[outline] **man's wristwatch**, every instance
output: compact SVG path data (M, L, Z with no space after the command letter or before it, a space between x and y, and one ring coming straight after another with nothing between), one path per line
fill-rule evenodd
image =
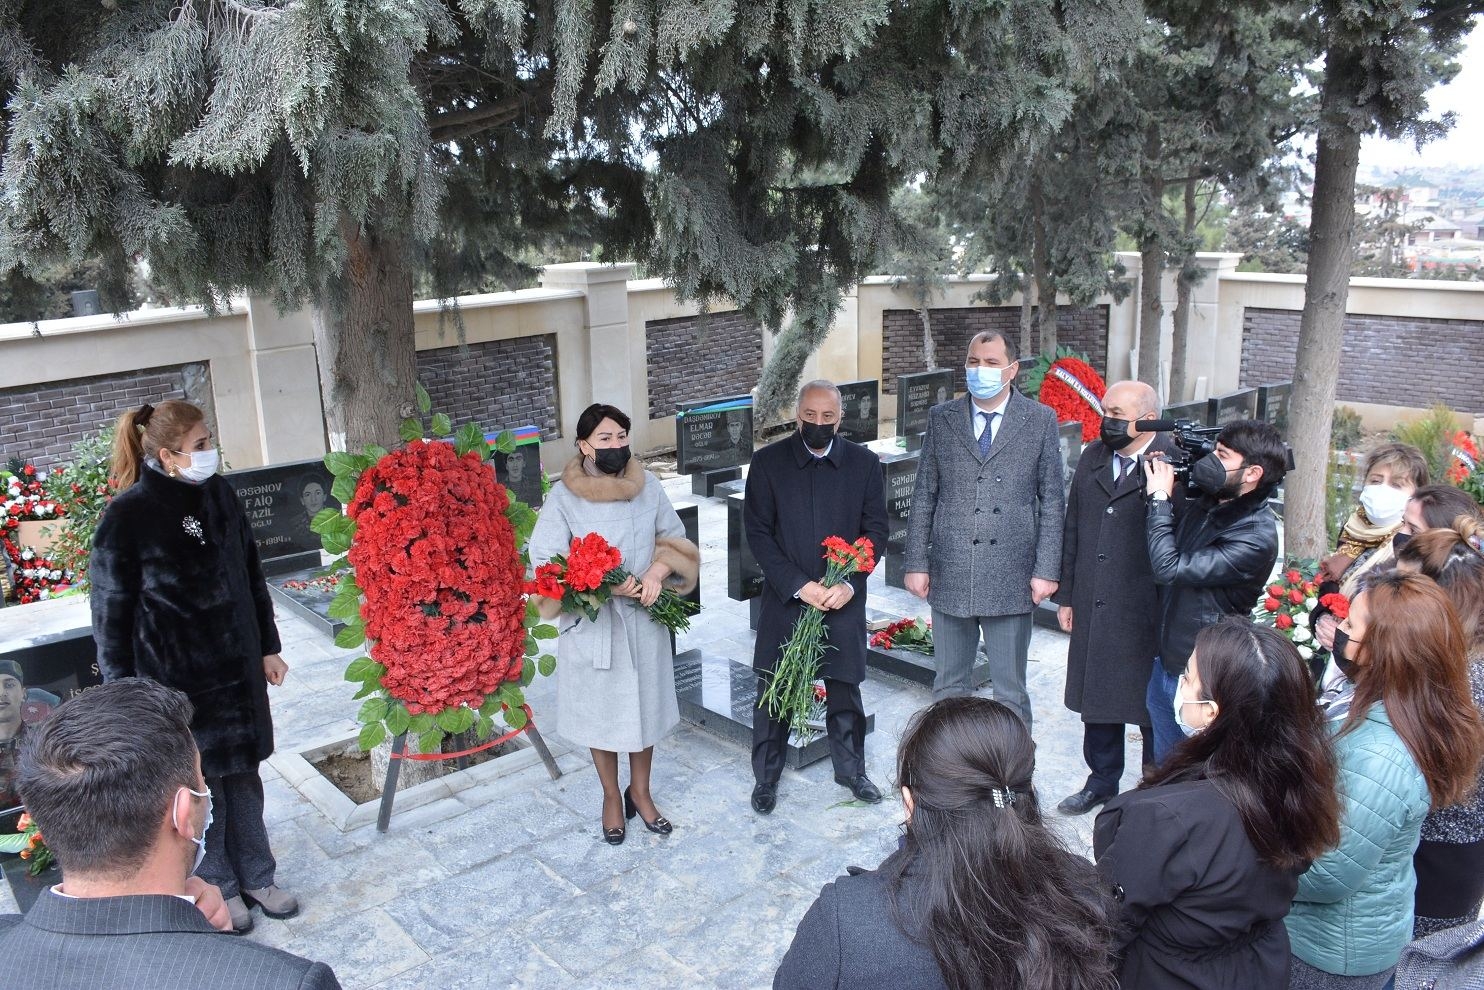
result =
M1157 490L1149 495L1150 501L1169 501L1169 494L1161 490Z

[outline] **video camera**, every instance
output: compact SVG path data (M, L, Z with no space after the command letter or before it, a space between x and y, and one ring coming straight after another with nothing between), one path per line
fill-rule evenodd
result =
M1218 436L1221 432L1222 427L1206 427L1189 420L1154 420L1138 422L1138 427L1141 433L1162 432L1170 433L1176 449L1166 454L1166 459L1171 465L1177 478L1184 481L1192 464L1215 450Z

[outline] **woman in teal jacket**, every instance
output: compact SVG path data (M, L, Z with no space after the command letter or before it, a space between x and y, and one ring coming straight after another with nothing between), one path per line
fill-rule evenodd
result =
M1340 845L1317 859L1303 876L1287 924L1293 955L1290 988L1383 988L1411 934L1415 880L1412 858L1428 808L1457 803L1472 787L1484 746L1484 730L1468 689L1465 639L1450 601L1432 580L1417 574L1388 573L1370 579L1335 632L1333 658L1352 683L1352 692L1330 703L1328 715L1336 740L1343 806Z

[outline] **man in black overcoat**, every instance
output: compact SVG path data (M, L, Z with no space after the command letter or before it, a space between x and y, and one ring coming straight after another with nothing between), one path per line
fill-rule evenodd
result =
M849 788L857 799L879 803L882 794L866 775L864 744L866 723L859 686L865 675L866 641L865 615L867 574L859 573L831 589L820 584L826 569L822 542L831 535L852 543L863 535L873 543L878 557L884 550L888 526L879 458L863 447L836 435L841 416L840 391L829 381L812 381L801 388L797 408L798 431L754 453L745 489L744 518L748 544L765 577L754 659L761 695L781 650L804 607L825 610L829 645L821 664L827 695L826 727L836 781ZM754 711L753 808L763 815L776 806L777 786L784 765L788 728L761 709Z
M1082 452L1071 483L1063 533L1061 583L1055 596L1061 628L1070 633L1064 704L1081 715L1084 726L1083 754L1090 772L1084 787L1057 805L1063 814L1081 815L1117 794L1125 765L1125 725L1142 726L1144 764L1153 764L1153 740L1145 698L1151 659L1158 651L1155 622L1157 595L1147 548L1142 455L1170 449L1167 435L1139 431L1138 424L1158 416L1158 398L1149 384L1127 380L1110 386L1104 395L1101 437Z

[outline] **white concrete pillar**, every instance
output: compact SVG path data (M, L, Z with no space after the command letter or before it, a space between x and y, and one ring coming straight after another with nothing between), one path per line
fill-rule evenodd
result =
M327 451L325 425L311 315L307 309L281 315L266 296L252 296L247 303L247 344L254 391L262 464L276 464L322 457Z

